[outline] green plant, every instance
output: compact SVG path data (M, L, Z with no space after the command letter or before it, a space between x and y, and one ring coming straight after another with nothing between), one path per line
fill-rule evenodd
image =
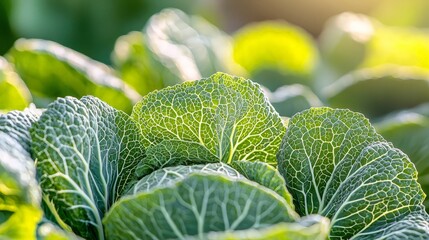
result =
M386 238L399 239L403 237L427 238L429 234L428 217L422 204L425 195L417 181L417 171L406 155L385 141L361 114L345 110L325 108L313 108L293 116L286 125L267 100L259 86L251 81L218 72L209 78L181 84L150 93L141 99L134 107L131 117L96 98L89 96L78 99L70 97L60 98L50 104L43 113L14 112L1 116L0 137L13 142L0 149L8 154L0 154L2 167L11 158L27 166L33 174L29 181L33 184L30 189L24 184L18 185L21 192L38 196L31 204L35 215L28 215L13 229L36 228L36 222L30 216L40 220L40 198L44 201L45 224L38 228L52 231L38 236L76 239L75 234L88 239L296 239L381 239ZM14 219L3 214L4 221L0 226L0 230ZM37 187L34 175L36 167L41 190ZM9 155L18 149L23 157ZM31 158L37 161L33 167ZM16 210L11 216L19 216Z

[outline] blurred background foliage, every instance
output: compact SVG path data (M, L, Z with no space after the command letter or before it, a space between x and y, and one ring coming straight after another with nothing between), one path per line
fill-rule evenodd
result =
M219 71L249 78L260 83L264 92L281 116L288 117L309 107L326 106L345 108L361 112L370 119L385 138L407 153L419 171L419 180L425 191L429 193L429 18L429 0L373 0L351 1L324 0L316 1L268 0L218 0L156 0L0 0L0 98L0 113L15 109L22 110L32 103L41 109L58 97L69 95L79 97L90 94L99 97L113 106L129 113L137 100L151 91L186 81L201 79Z

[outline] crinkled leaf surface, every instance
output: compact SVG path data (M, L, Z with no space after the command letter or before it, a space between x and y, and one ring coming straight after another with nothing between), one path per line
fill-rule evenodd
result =
M43 110L32 108L27 108L23 111L12 111L6 114L0 114L0 132L4 132L13 138L30 154L30 143L31 145L30 129L33 123L37 121Z
M395 211L386 213L386 217L382 218L359 234L354 236L352 239L366 240L379 239L390 239L394 240L411 239L428 239L429 217L422 206L413 206L406 210L401 212Z
M418 172L418 181L421 185L425 193L429 193L429 111L429 104L423 104L421 106L411 109L390 114L385 117L380 121L375 124L377 131L385 138L407 154L415 165ZM425 204L428 209L429 206L429 200L425 199Z
M390 112L413 107L429 101L429 76L429 71L417 68L394 66L380 66L382 67L358 70L342 77L331 85L325 91L325 95L328 103L333 107L346 108L363 113L369 117L379 117Z
M148 174L154 171L168 166L185 165L214 162L219 161L217 156L208 151L208 149L199 143L179 140L165 140L154 146L148 147L146 150L146 156L138 165L136 169L136 174L139 176L143 176Z
M154 146L166 140L175 140L191 142L199 145L206 149L210 154L216 156L216 161L230 163L235 160L260 161L276 165L275 155L278 150L281 139L285 132L285 128L280 118L257 85L248 80L221 73L217 73L208 78L193 82L188 82L148 94L134 107L132 116L137 122L144 137L144 148ZM155 162L153 166L161 166L164 164Z
M268 239L273 240L323 240L327 239L329 231L329 219L316 215L310 215L298 220L297 222L291 223L278 223L262 229L252 229L229 232L212 232L204 235L203 239L212 240L264 240ZM188 240L202 239L197 237L187 237Z
M294 83L301 83L308 84L317 62L318 57L317 51L310 36L302 30L285 22L269 21L255 24L251 24L241 29L234 35L233 52L235 61L251 74L252 79L259 82L270 89L274 90L282 85Z
M103 231L101 223L104 214L109 208L135 179L134 171L137 164L144 156L144 152L139 134L138 128L128 115L109 106L95 97L85 97L80 100L70 97L59 99L50 105L31 129L32 145L32 151L37 161L37 167L44 195L56 211L61 220L71 227L75 233L83 237L103 239Z
M293 208L292 196L291 196L286 187L284 179L277 170L273 167L266 163L261 162L257 161L253 162L242 160L244 161L235 161L230 165L245 177L250 180L268 188L274 191L285 199L292 208Z
M285 178L287 186L293 197L296 209L300 215L320 214L331 219L330 239L358 238L371 233L380 226L388 226L403 221L410 225L406 229L413 231L414 227L424 230L425 237L429 237L429 228L425 227L419 228L418 224L407 220L408 216L414 214L416 208L421 208L425 195L417 181L417 171L406 155L385 141L374 129L363 115L346 110L336 110L328 108L314 108L298 114L291 118L287 132L284 138L278 155L280 171Z
M140 192L148 192L156 188L167 186L177 182L185 178L191 174L196 172L205 173L225 175L234 178L243 178L240 173L233 168L223 163L212 163L204 165L205 164L190 165L188 166L182 165L171 167L165 167L161 169L155 171L139 180L127 193L127 195L131 195L136 194Z
M103 221L105 227L106 235L109 239L184 239L188 236L196 236L200 238L210 231L229 231L253 228L257 229L281 222L292 222L296 221L296 214L290 210L285 200L270 190L245 179L231 178L219 172L215 174L201 173L193 173L172 185L146 192L142 192L122 198L112 208Z
M9 63L4 58L0 56L0 107L0 111L5 110L22 110L27 107L32 100L31 94L26 86L22 80Z
M120 79L114 76L111 70L106 66L70 49L53 42L35 39L20 39L15 44L8 54L8 58L15 66L17 71L29 88L34 98L35 103L40 107L44 107L50 102L54 100L58 97L72 96L77 97L81 97L85 95L93 95L107 102L117 108L130 112L133 104L139 100L139 94L131 88Z
M148 45L153 55L176 76L179 81L197 80L209 76L219 71L230 72L234 69L234 64L232 58L232 50L231 41L227 35L205 20L197 16L189 16L180 10L176 9L165 9L150 18L146 26L144 31ZM164 84L169 85L177 83L175 78L171 83L167 78Z
M0 132L0 235L2 239L35 239L37 222L41 220L42 212L39 207L41 199L40 193L40 189L36 180L36 173L34 164L28 152L13 138L4 132Z

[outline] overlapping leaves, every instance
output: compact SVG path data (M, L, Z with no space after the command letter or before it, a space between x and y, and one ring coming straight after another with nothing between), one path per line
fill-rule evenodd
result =
M405 234L425 238L429 237L428 216L424 213L422 203L425 195L417 181L417 171L406 155L384 140L361 114L354 113L348 110L335 110L327 108L318 108L309 110L296 115L290 120L288 130L283 140L279 156L279 169L285 178L287 186L293 197L296 208L299 214L321 214L331 219L330 239L342 239L346 238L363 239L370 239L386 237L398 239ZM401 233L397 228L403 228Z
M135 179L134 174L135 167L144 155L144 153L136 125L125 113L114 109L98 99L91 97L85 97L80 100L70 97L59 99L50 105L31 129L32 145L32 151L37 161L37 168L40 175L40 183L42 187L45 201L55 211L53 215L66 224L82 237L104 239L104 234L101 219L111 206Z
M192 144L199 145L189 149L207 157L199 161L219 161L229 163L237 160L260 161L276 165L276 153L285 130L281 119L267 100L257 85L248 80L221 73L213 75L209 78L174 86L149 94L140 101L134 108L132 116L138 123L144 139L144 146L148 148L155 147L159 144L164 144L166 147L158 147L157 155L162 155L171 148L181 149L173 151L177 156L181 151L186 161L191 157L195 158L197 154L191 154L176 145ZM169 165L171 158L167 157L164 162L158 161L154 158L150 161L145 161L143 169L149 169L145 173L160 167ZM166 145L163 141L169 141Z

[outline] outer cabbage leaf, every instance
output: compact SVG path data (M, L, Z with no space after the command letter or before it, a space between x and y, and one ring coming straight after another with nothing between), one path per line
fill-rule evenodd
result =
M410 159L415 165L418 172L418 181L421 185L425 193L429 193L429 148L428 150L429 142L429 104L424 104L416 108L389 114L380 121L375 124L377 131L385 138L406 153L410 158ZM425 204L428 209L429 206L429 200L425 199Z
M132 116L139 124L141 132L144 137L144 143L145 149L167 140L176 140L190 142L200 145L217 158L212 160L228 163L237 160L260 161L275 165L276 161L275 156L285 129L281 119L267 100L257 85L248 80L221 73L217 73L209 78L170 87L148 94L134 107ZM154 166L161 166L165 163L154 163Z
M255 230L257 229L242 230L231 232L212 232L204 235L203 239L210 240L263 240L267 239L274 240L323 240L327 239L329 231L329 219L316 215L311 215L298 220L297 222L291 223L280 223L261 229ZM188 240L195 240L201 238L193 237L187 237Z
M172 185L146 192L142 192L122 198L112 208L103 221L105 227L106 235L109 239L183 239L187 236L197 236L201 238L210 231L229 231L253 228L263 228L279 222L295 222L297 215L290 210L285 200L270 190L244 179L231 178L221 174L193 173Z
M0 132L3 132L9 135L14 139L30 154L30 143L31 145L30 129L33 123L37 121L39 117L42 113L42 110L33 108L27 108L23 111L12 111L6 114L0 114Z
M0 57L0 111L15 110L21 110L27 107L32 100L30 92L22 80L12 67L4 58Z
M421 208L425 195L417 181L417 171L406 155L385 141L362 115L348 110L336 110L328 108L315 108L303 112L292 117L278 155L280 171L285 178L286 184L293 197L296 208L299 214L305 215L318 213L331 219L330 239L358 238L364 233L381 225L387 227L401 222L406 222L410 225L407 229L419 228L418 223L414 223L407 220L409 215L415 214L415 208ZM429 228L422 226L425 236L429 238Z
M6 133L0 132L0 235L2 239L20 239L24 240L36 238L36 227L42 216L42 212L39 207L41 199L40 189L36 180L36 173L33 162L28 152L16 141Z
M325 91L327 102L333 107L347 108L364 114L369 117L379 117L393 111L410 108L429 101L429 84L428 71L418 68L391 66L383 66L377 68L365 69L356 71L344 76L328 87Z
M202 163L207 163L219 161L216 155L214 155L208 151L206 147L198 143L186 141L176 140L165 140L154 146L148 147L146 150L146 158L139 163L136 169L136 173L139 177L144 176L158 169L170 166L195 164Z
M366 240L379 239L390 239L394 240L411 239L428 239L429 217L422 206L413 206L408 211L404 211L401 213L395 212L387 213L385 217L377 221L364 231L354 236L352 239ZM392 221L388 220L395 219Z
M44 196L45 203L55 210L52 215L60 218L55 220L69 225L74 232L85 238L93 238L104 239L103 230L101 220L113 202L117 200L130 184L136 181L134 173L136 165L145 156L137 126L128 115L109 106L95 97L85 97L80 100L71 97L61 98L50 105L31 129L32 145L32 151L37 161L37 167Z
M233 53L235 61L251 74L251 79L259 82L271 90L274 90L283 85L295 83L309 84L318 60L317 51L310 36L304 31L295 26L290 25L285 22L275 22L275 21L251 24L243 28L234 36Z
M182 165L171 167L165 167L161 169L155 171L139 180L127 193L127 195L132 195L136 194L140 192L148 192L156 188L162 187L166 186L171 185L185 178L191 174L196 172L203 173L207 173L215 175L224 175L228 176L232 178L244 178L240 173L229 166L223 163L210 163L212 164L200 165L194 165L186 166Z
M8 54L8 58L15 66L17 71L25 82L33 95L35 103L40 107L44 107L50 102L54 100L58 97L72 96L79 97L90 94L100 98L115 107L130 112L133 104L139 100L139 94L120 79L114 76L110 69L106 66L70 49L53 42L43 40L31 39L20 39L15 44Z
M235 161L230 165L234 168L241 174L248 179L270 189L274 191L285 199L289 205L293 208L292 196L291 196L286 187L284 179L277 170L273 167L266 163L261 162L257 161L253 162L245 161Z

